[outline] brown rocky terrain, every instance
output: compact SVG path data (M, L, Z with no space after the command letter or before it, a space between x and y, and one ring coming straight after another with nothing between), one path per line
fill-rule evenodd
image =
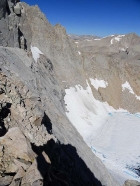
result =
M127 81L129 82L136 95L140 96L140 83L139 79L140 79L139 75L140 67L139 62L140 64L140 55L139 51L140 47L140 37L132 33L133 34L123 35L119 42L118 40L110 46L110 41L120 36L116 35L109 36L104 38L100 38L92 39L90 38L86 39L82 37L80 40L76 40L76 44L74 39L71 36L70 38L75 44L78 50L82 53L83 60L85 60L84 65L84 70L86 71L86 75L87 79L92 78L103 79L108 82L108 86L104 89L100 87L98 91L92 86L92 91L94 92L94 96L100 100L109 102L107 103L117 109L119 108L123 108L132 112L139 112L140 104L136 97L130 93L122 92L122 88L121 85ZM107 50L103 51L105 50L101 47L107 47ZM118 50L122 47L125 50Z

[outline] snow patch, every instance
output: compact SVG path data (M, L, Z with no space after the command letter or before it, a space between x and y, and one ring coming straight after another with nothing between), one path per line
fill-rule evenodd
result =
M110 35L102 38L104 39L110 37L116 36L114 35Z
M113 38L113 40L112 38L110 42L112 46L112 43L113 45L115 41L115 43L120 41L122 38L123 37L126 35L118 35L118 36Z
M128 82L127 81L123 84L122 85L122 91L125 91L123 90L128 89L131 94L134 94L133 90Z
M35 62L38 62L36 61L40 58L40 54L44 54L36 47L31 46L31 50L33 58L34 58Z
M78 54L81 55L81 53L82 52L78 51Z
M140 161L140 137L139 133L140 129L140 114L138 113L134 115L129 113L125 110L121 109L116 110L107 103L105 102L101 102L95 99L92 92L87 80L87 87L84 89L82 86L78 85L65 90L66 94L64 98L67 110L66 114L71 123L72 123L88 145L92 150L102 161L106 166L112 174L117 175L119 182L123 183L127 179L137 179L139 182L140 180L139 176L133 171L128 169L127 166L138 166ZM128 83L123 86L125 89L126 87L130 89Z
M106 88L108 86L108 82L107 82L103 80L94 79L90 78L90 81L92 85L93 85L96 90L100 89L99 88L99 87L104 88Z
M102 40L100 39L93 39L96 40Z
M85 41L91 41L93 40L85 39Z
M122 83L122 91L125 91L123 90L128 89L131 94L135 95L136 99L139 100L140 100L140 96L137 96L134 92L129 83L129 82L126 81L123 85Z
M126 49L124 48L120 48L121 51L126 51Z

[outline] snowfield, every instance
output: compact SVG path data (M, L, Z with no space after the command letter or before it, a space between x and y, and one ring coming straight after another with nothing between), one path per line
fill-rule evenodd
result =
M140 113L135 114L131 114L126 111L122 109L116 110L105 102L101 102L95 99L92 93L92 91L87 81L87 88L83 89L80 85L76 85L75 87L71 87L65 90L66 94L65 98L64 98L67 110L66 114L68 118L71 122L76 128L90 148L102 161L109 170L122 185L126 179L134 179L140 181L140 177L136 173L134 169L140 166L140 137L139 133L140 129ZM105 82L95 81L99 86L105 88L102 84L106 86ZM122 88L126 88L126 84L125 87ZM95 88L98 89L98 87Z
M97 41L102 39L95 39L93 40L97 40Z
M78 51L78 54L81 55L81 53L82 52Z

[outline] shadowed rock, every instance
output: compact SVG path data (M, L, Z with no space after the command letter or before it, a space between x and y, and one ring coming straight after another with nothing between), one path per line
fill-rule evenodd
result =
M125 180L124 186L140 186L140 182L133 180L127 180L126 182Z

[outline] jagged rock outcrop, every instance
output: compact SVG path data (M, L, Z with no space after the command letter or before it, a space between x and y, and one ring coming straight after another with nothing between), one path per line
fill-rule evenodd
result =
M11 82L9 78L2 74L1 75L1 96L0 94L1 102L1 123L3 123L4 128L1 129L1 133L2 133L12 127L16 126L21 128L21 129L24 133L30 140L30 142L35 143L38 145L42 145L52 138L50 134L49 135L46 129L45 124L46 123L43 124L44 111L41 104L40 103L40 97L34 95L36 94L31 93L27 87L27 86L22 83L17 81L14 85L13 82ZM15 85L18 84L18 87Z
M43 185L43 176L38 169L37 157L38 159L41 156L37 156L33 151L30 143L18 127L12 127L6 134L6 135L0 138L0 147L1 151L0 158L0 185L8 185L12 186L21 185ZM47 155L46 155L44 151L42 154L43 156L46 160L46 162L51 163ZM42 168L46 169L47 172L47 168L44 164Z
M0 16L0 25L1 23L0 32L0 45L3 46L16 47L21 48L25 50L27 50L30 45L31 41L30 27L31 26L27 25L27 19L25 15L24 8L20 2L15 0L15 1L10 0L6 1L7 0L3 1L3 0L0 3L1 3ZM23 35L23 31L24 29L24 33ZM27 30L28 28L28 32Z

